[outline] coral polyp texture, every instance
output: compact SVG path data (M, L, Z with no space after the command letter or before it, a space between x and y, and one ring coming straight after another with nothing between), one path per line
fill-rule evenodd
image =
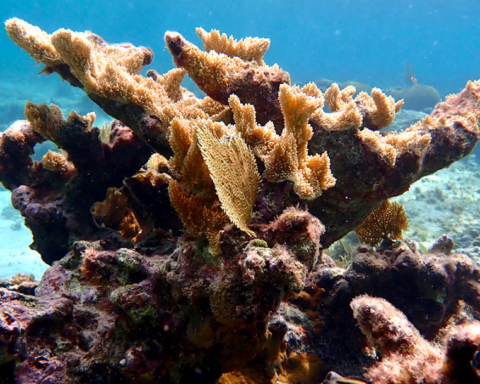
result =
M213 383L248 377L255 382L320 382L331 368L345 375L361 372L364 361L350 359L351 367L344 369L317 349L330 322L321 319L338 301L343 308L358 294L369 293L370 286L355 294L329 281L349 278L333 269L333 262L321 251L352 230L388 198L404 193L412 183L470 154L479 138L480 82L469 82L463 91L438 104L430 115L402 132L379 132L393 122L402 104L375 87L370 94L332 85L324 94L312 82L301 87L291 84L290 75L276 64L269 66L264 58L271 41L260 38L237 39L198 28L204 51L175 31L165 33L165 43L176 67L163 74L150 70L143 76L144 67L152 63L153 50L128 44L109 44L98 35L61 29L50 34L15 17L5 22L7 33L16 44L44 66L42 74L56 74L84 93L115 120L98 129L93 112L82 117L73 110L65 117L59 106L27 103L24 117L0 135L0 182L12 192L12 201L33 233L33 247L51 266L32 295L32 282L0 283L0 365L2 374L13 382L72 382ZM458 299L446 286L454 283L473 296L478 269L454 258L447 265L460 268L469 285L436 259L424 272L437 271L448 301L430 310L436 314L445 308L445 315L424 328L432 333L452 316ZM51 140L60 150L49 152L38 163L32 159L36 144ZM201 99L180 85L187 74L206 95ZM390 267L393 244L386 244L390 256L375 262L371 270ZM424 271L420 260L416 269L406 262L403 271ZM454 336L468 344L471 334ZM362 340L357 333L351 344L357 347ZM451 347L452 364L460 364Z
M408 218L402 205L396 202L392 203L388 200L387 200L371 212L364 222L355 230L360 242L376 246L380 244L382 240L391 242L393 241L402 239L402 231L408 229Z

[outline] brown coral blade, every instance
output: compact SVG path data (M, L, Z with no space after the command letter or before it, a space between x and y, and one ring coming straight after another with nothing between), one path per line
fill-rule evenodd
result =
M100 202L95 202L91 208L91 213L96 225L99 227L103 227L116 228L129 212L128 197L119 189L112 187L107 189L107 195L105 200Z
M100 37L89 32L79 33L61 29L51 35L15 17L6 22L6 28L11 38L37 60L48 66L48 73L56 72L73 86L83 89L89 97L110 115L115 117L134 130L151 148L166 155L170 155L171 151L168 144L168 125L173 116L182 116L182 106L176 105L177 98L182 97L180 84L183 73L176 70L160 78L158 82L151 78L146 78L139 75L144 65L150 64L153 59L153 51L144 47L134 47L129 44L112 45L107 43Z
M50 67L54 67L65 63L58 53L51 42L51 36L37 27L17 18L11 18L5 22L5 26L8 36L18 45L23 49L32 57L36 60Z
M37 105L28 101L27 100L24 113L27 120L31 123L34 130L52 142L57 142L56 138L61 133L62 125L65 125L64 116L60 108L53 104L49 106L42 104ZM88 115L89 125L93 123L95 118L95 114Z
M217 30L211 30L208 34L203 28L196 28L197 35L202 39L202 41L205 51L210 52L212 49L218 53L223 53L231 57L237 56L238 57L245 61L255 60L260 65L264 65L263 57L270 45L270 40L256 37L257 38L248 38L237 41L231 35L229 39L226 34L222 34Z
M274 182L289 180L294 183L294 190L300 198L310 200L319 197L323 191L335 185L335 179L330 170L330 160L326 151L322 155L308 156L307 144L312 137L312 129L308 122L311 114L318 108L323 107L323 99L317 96L308 96L315 93L311 84L301 89L282 84L279 97L285 119L285 128L281 136L277 141L272 151L265 156L265 179Z
M371 97L364 92L360 92L359 95L354 99L363 118L363 126L371 129L372 130L379 130L390 125L394 121L396 112L399 112L403 104L403 100L396 102L391 96L387 96L378 88L374 88L371 92Z
M406 214L402 205L396 202L392 203L388 200L387 200L374 210L370 214L360 226L355 231L359 239L363 244L367 243L373 246L378 246L383 239L390 241L402 239L402 231L408 229L408 222Z
M263 125L272 120L277 128L283 125L283 118L278 100L278 92L281 84L290 83L289 75L275 65L271 67L254 64L236 57L231 57L211 51L207 53L201 50L193 44L184 39L178 32L166 32L165 39L168 48L173 57L174 63L179 67L185 68L192 79L208 96L224 104L228 104L228 99L231 94L236 94L243 103L250 103L255 107L258 122Z
M63 59L69 66L73 74L82 84L86 93L92 93L98 96L140 106L148 113L158 117L162 116L161 106L170 102L170 98L162 85L149 78L145 78L139 75L144 65L149 63L153 57L151 50L142 47L138 48L130 45L111 45L107 44L97 36L90 33L77 33L69 30L61 29L52 34L52 43Z
M311 139L313 133L311 127L308 123L311 114L317 109L323 107L323 99L320 97L310 96L301 89L295 86L291 87L287 85L282 85L280 88L279 98L285 121L285 130L287 134L291 134L293 135L298 146L299 155L303 157L306 153L307 142ZM310 84L306 86L310 86L313 84ZM307 89L311 92L310 88Z
M254 232L247 227L251 219L260 181L260 177L257 168L254 156L244 141L238 134L229 142L221 142L210 130L205 123L201 122L197 124L197 133L201 151L215 185L215 188L223 209L233 223L239 228L248 234L254 237Z
M371 96L364 92L360 92L354 100L355 87L349 86L341 90L335 82L329 87L325 93L325 100L332 113L326 113L320 109L312 117L316 125L326 129L335 131L353 129L358 129L366 127L371 130L376 131L389 125L394 121L396 112L399 112L403 104L403 99L397 102L390 96L386 96L379 88L374 88L371 93Z
M407 191L414 181L448 166L471 153L480 137L479 125L480 117L477 107L480 93L480 81L470 82L461 93L447 97L446 101L437 105L431 115L402 132L393 132L385 133L368 131L357 126L352 126L342 130L332 130L319 120L316 111L309 121L315 133L309 143L309 152L314 153L322 153L327 151L331 161L331 171L337 177L336 185L310 204L309 210L324 223L332 223L322 239L322 245L330 244L358 226L379 203L389 197L397 196Z
M75 169L72 163L68 162L68 161L65 155L61 153L49 150L41 159L41 163L44 169L49 172L56 173L63 176L67 178L73 176L75 173Z
M239 98L235 95L231 95L229 98L229 105L234 115L235 127L237 132L241 133L242 137L252 150L254 154L262 159L273 149L279 137L276 133L273 124L269 123L265 126L261 126L256 123L256 117L255 108L249 104L242 105Z
M180 183L175 180L171 180L169 186L169 192L170 200L175 209L178 213L186 229L193 235L199 237L204 236L209 240L210 250L213 255L217 255L221 252L220 245L220 231L228 222L228 218L219 205L214 204L207 206L198 196L190 195Z

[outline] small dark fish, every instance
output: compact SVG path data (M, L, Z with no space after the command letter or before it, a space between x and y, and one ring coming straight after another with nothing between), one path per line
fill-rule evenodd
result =
M472 358L471 364L472 368L478 371L479 369L480 371L480 351L477 350L474 355L473 360Z
M369 384L371 383L361 378L357 378L352 376L347 377L343 377L335 372L334 371L330 371L322 384Z

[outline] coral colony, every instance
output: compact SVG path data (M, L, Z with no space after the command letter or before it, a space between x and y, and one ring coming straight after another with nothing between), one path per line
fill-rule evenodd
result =
M413 241L399 240L407 222L403 208L384 202L408 190L412 183L470 154L479 138L480 82L468 82L464 90L438 104L429 116L402 132L379 132L394 120L403 103L376 90L353 97L356 88L333 85L323 94L312 82L302 87L290 84L290 76L277 65L269 66L262 59L270 44L269 39L249 38L238 41L214 31L197 30L204 51L175 32L167 32L164 39L177 67L162 75L151 69L142 77L142 69L154 59L150 48L109 44L97 35L61 29L51 34L14 17L5 23L9 37L44 67L42 73L55 73L72 86L77 87L116 120L100 129L94 126L95 114L80 116L74 110L65 118L58 105L26 103L25 117L0 134L0 180L12 193L12 205L20 211L34 238L32 246L51 267L37 283L22 275L0 283L0 381L4 383L321 383L480 383L480 324L474 319L480 310L480 268L468 257L452 253L453 241L444 235L427 254L420 254ZM338 267L323 250L368 219L369 224L358 229L366 244L357 247L348 270ZM48 152L39 163L32 160L35 145L49 140L60 149ZM180 85L187 74L207 96L200 99Z

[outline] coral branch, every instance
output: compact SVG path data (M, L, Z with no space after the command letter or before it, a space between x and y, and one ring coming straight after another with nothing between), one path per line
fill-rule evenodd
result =
M350 303L356 319L362 332L366 335L373 346L382 356L381 361L367 370L365 377L376 384L427 384L450 383L480 383L480 375L475 364L466 364L467 360L474 361L476 352L480 346L480 323L476 321L465 325L451 327L448 332L443 338L443 350L425 340L408 320L404 314L385 300L364 295L356 298Z
M276 65L270 67L243 60L237 56L231 57L212 51L208 53L202 51L197 47L183 38L179 33L167 32L164 39L177 67L186 68L189 75L201 89L209 96L223 104L227 104L229 96L233 94L237 95L242 103L252 104L255 108L258 122L263 125L272 120L276 126L283 126L283 117L278 99L278 92L281 84L290 83L290 76Z
M98 128L92 126L94 115L82 117L73 111L65 121L59 107L27 103L26 114L31 122L19 121L0 135L0 179L4 185L12 190L12 204L24 215L26 225L32 230L34 237L33 248L40 252L45 262L50 263L62 257L68 250L72 240L78 238L96 238L102 234L95 225L90 214L90 208L94 202L103 200L109 186L120 186L125 177L133 175L148 159L150 152L145 144L129 129L118 122L114 124L108 142L102 142ZM29 156L33 153L33 146L48 138L69 153L63 167L52 167L52 161L45 157L40 163L34 164ZM11 169L7 164L14 165L16 169Z
M208 52L212 50L218 53L223 53L230 57L238 57L245 61L255 60L260 65L264 65L263 57L269 47L270 43L270 39L250 38L242 39L238 42L231 35L229 39L226 34L220 35L219 30L211 30L208 34L203 28L196 28L197 35L201 38L205 52Z
M274 182L289 180L293 182L295 191L300 198L312 200L320 196L323 190L329 189L335 185L335 179L330 171L330 160L326 151L321 155L309 156L307 149L308 142L312 137L312 130L308 122L310 115L318 108L323 107L323 100L307 94L313 90L313 85L308 85L301 89L283 84L280 88L279 98L285 120L285 127L271 152L265 155L265 178Z
M413 182L442 168L470 154L480 137L478 122L480 115L474 104L480 100L480 81L468 83L465 89L457 95L451 96L443 103L438 104L430 116L403 132L383 134L364 129L357 125L343 128L325 126L317 113L310 120L314 133L309 143L309 150L313 153L327 152L331 162L331 171L337 180L335 186L309 204L311 212L327 225L327 232L322 241L326 245L330 244L358 226L379 203L390 197L404 193ZM342 110L333 113L343 113Z
M140 70L152 60L152 52L146 48L108 44L95 34L60 30L50 35L18 19L11 19L6 22L6 29L14 41L47 66L47 72L56 72L73 85L83 88L88 96L106 111L128 125L152 150L170 157L175 139L170 140L170 134L179 136L194 119L205 119L211 124L232 122L231 109L236 128L215 128L227 132L241 132L244 140L266 167L264 176L271 182L291 180L300 199L312 199L309 209L326 224L327 231L322 242L326 247L360 224L373 209L388 198L405 192L413 182L469 154L479 139L477 103L479 99L479 82L470 82L463 92L439 104L430 117L401 133L382 134L377 131L391 123L402 105L375 88L370 96L362 92L353 100L354 88L348 87L342 91L334 84L325 94L325 100L332 112L323 111L323 95L312 85L305 86L300 93L313 104L302 112L301 107L289 109L288 105L293 99L279 88L286 89L290 76L276 66L268 67L261 63L261 56L266 48L266 40L252 39L236 42L216 32L209 34L199 31L209 52L204 52L175 32L166 32L165 40L176 64L185 70L176 69L162 76L151 70L146 78L139 75ZM200 151L192 147L192 157L175 152L172 170L190 193L212 195L212 184L209 172L191 172ZM200 101L179 86L185 72L210 96ZM301 126L304 133L288 133ZM184 122L180 126L172 121L176 118ZM314 135L308 140L309 132L311 126ZM179 178L179 172L190 176ZM286 127L281 137L275 131L280 133Z

